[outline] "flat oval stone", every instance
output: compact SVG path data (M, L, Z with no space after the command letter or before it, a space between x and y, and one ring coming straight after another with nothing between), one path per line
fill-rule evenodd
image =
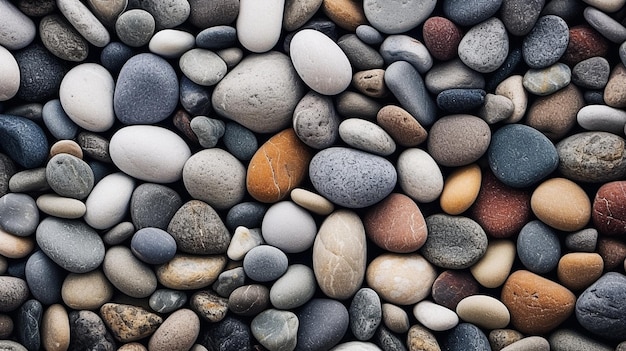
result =
M55 350L60 350L69 348L70 340L70 328L68 312L66 311L64 306L60 304L54 304L47 308L43 314L41 324L41 343L44 349Z
M240 43L247 49L256 53L262 53L271 50L276 44L280 38L285 0L274 0L261 4L255 1L244 0L239 3L239 12L236 22L237 36ZM266 14L261 17L257 16L259 12Z
M151 309L157 312L162 313L167 313L172 312L179 309L184 306L187 302L187 296L184 292L175 290L167 289L157 289L150 297L149 301L149 305Z
M287 253L297 253L302 252L308 249L312 246L317 233L317 227L313 218L309 212L289 201L282 201L273 205L268 209L263 218L261 226L262 235L265 242L278 248Z
M180 58L179 65L183 73L191 80L195 83L204 86L211 86L217 84L226 74L227 70L226 63L216 54L211 51L204 49L196 48L185 52Z
M592 338L576 330L563 328L552 333L549 338L549 345L551 350L562 351L573 348L577 348L602 351L613 351L614 348ZM619 346L614 350L618 351L622 351Z
M411 64L418 72L422 74L428 71L433 66L433 60L426 46L418 40L408 35L390 35L382 43L379 50L386 64L388 65L393 62L398 61L405 61Z
M366 277L367 284L378 293L381 298L391 303L402 305L409 305L414 304L424 299L430 294L432 285L437 276L436 269L423 257L417 253L405 254L399 254L385 253L380 255L370 262L367 268Z
M301 2L290 0L286 0L283 17L283 27L288 31L293 31L301 27L311 19L320 8L323 1L319 0L307 1Z
M363 8L365 16L372 26L381 32L388 34L393 34L406 32L414 28L426 20L434 10L436 5L436 1L430 0L425 2L415 1L409 1L405 3L390 3L374 0L368 0L363 3Z
M348 311L343 304L336 300L322 298L318 298L310 301L300 309L296 315L300 323L298 329L296 350L317 350L330 349L341 341L349 326L349 315Z
M602 131L620 135L622 133L626 124L626 112L620 109L604 105L588 105L581 108L576 115L576 119L579 125L585 129L591 131Z
M374 69L381 69L384 64L383 56L376 50L363 42L354 34L346 34L337 39L337 44L348 59L354 71L358 71Z
M402 107L410 113L422 126L429 126L434 123L436 116L436 109L435 104L428 94L423 80L417 70L409 63L405 61L396 61L389 65L386 70L384 75L385 83L390 91L396 98Z
M436 102L438 107L448 113L460 113L477 109L483 105L484 103L486 92L480 89L449 89L443 91L437 95Z
M281 53L272 51L264 54L247 56L220 81L215 88L212 95L212 103L218 115L232 120L257 133L265 133L276 132L285 128L291 123L294 110L298 102L304 94L304 85L298 77L289 57Z
M550 227L539 221L535 220L526 224L521 230L517 239L517 254L524 266L529 270L538 274L544 274L550 272L557 266L561 253L561 246L558 238L555 232Z
M445 331L453 328L459 323L459 318L455 312L441 305L432 302L428 300L417 302L413 309L413 313L419 323L420 323L431 331Z
M0 147L4 153L21 166L27 168L34 168L40 166L47 160L48 152L48 142L42 129L34 122L26 118L17 116L0 114Z
M82 217L86 212L86 206L82 201L75 199L64 197L52 194L45 194L38 197L36 203L39 210L49 215L62 218L73 219Z
M427 138L427 131L413 116L401 107L393 105L387 105L379 110L376 117L377 124L387 132L392 137L396 144L407 147L414 147L424 142Z
M124 246L113 246L107 250L102 269L108 280L112 284L123 293L131 297L140 298L144 298L149 296L156 290L157 284L157 278L151 267L141 261L133 255L130 249Z
M293 264L288 267L286 272L273 283L270 289L269 296L272 306L278 309L285 310L297 308L303 305L313 297L317 286L313 270L308 266L301 264Z
M105 47L110 41L110 36L107 30L104 26L94 15L88 8L87 6L78 0L62 0L57 3L58 9L79 33L91 44L98 47Z
M478 326L470 323L460 323L448 333L443 341L443 346L445 350L452 351L460 351L470 349L478 351L486 351L491 350L487 336L482 331Z
M36 33L36 27L32 20L18 9L14 4L8 1L2 1L0 4L1 13L0 22L3 26L0 26L0 45L5 48L11 50L16 50L24 48L34 40Z
M452 89L485 89L485 79L483 75L466 66L460 59L456 58L449 61L435 64L426 74L424 82L428 91L434 94L438 94L445 90Z
M3 257L16 259L23 258L30 254L35 247L35 241L32 235L29 237L21 237L13 235L8 233L3 230L0 230L0 243L3 245L0 248L0 254Z
M151 228L149 227L138 230L133 236L131 242L131 250L135 256L144 262L150 264L162 264L173 258L176 252L176 242L172 236L164 230L157 228Z
M531 198L531 207L535 216L545 223L556 229L569 232L579 230L586 226L591 217L591 203L585 191L577 184L572 181L565 178L552 178L542 183L535 189Z
M320 227L313 246L313 269L319 286L326 296L336 299L344 300L354 295L361 286L365 276L367 253L365 230L362 222L356 213L346 209L335 211L325 219Z
M29 289L26 281L17 277L7 276L0 276L0 296L2 296L2 301L0 304L0 312L11 312L15 310L25 302L29 295Z
M204 202L197 200L190 200L181 206L173 216L167 228L167 232L172 236L176 243L176 248L181 251L187 253L200 255L221 254L226 252L231 240L231 235L217 213L211 206Z
M267 210L267 205L257 202L242 202L233 206L228 212L226 216L225 222L230 231L234 231L237 227L242 226L249 228L260 228L262 223L263 218Z
M626 298L624 291L626 284L626 276L617 272L607 272L580 295L576 303L576 318L581 325L587 330L600 337L610 340L622 340L626 335L625 329L626 323L624 311L626 305L623 303Z
M175 213L183 204L182 200L179 194L173 189L164 185L151 183L143 183L134 189L131 196L129 209L131 215L132 223L137 230L146 227L153 227L162 229L166 229Z
M574 291L579 291L588 287L596 281L602 276L604 268L604 262L601 255L596 253L580 252L572 252L562 256L558 263L557 274L560 282L566 287Z
M454 167L463 166L476 161L486 152L491 140L491 132L488 124L478 117L467 115L452 115L440 118L433 125L429 131L428 146L428 150L430 154L437 163L443 166Z
M338 95L336 98L336 108L339 116L346 118L354 117L357 118L363 118L369 120L375 119L377 112L383 107L380 103L374 99L367 97L366 95L351 91L346 90Z
M156 29L156 23L154 17L147 11L140 9L132 9L122 13L117 19L115 23L115 30L118 37L124 44L133 47L139 47L148 44Z
M575 65L572 70L572 82L584 88L595 89L604 89L609 79L610 71L610 66L608 61L602 57L597 56L581 61Z
M244 258L243 265L246 276L256 281L263 282L273 281L277 279L286 272L288 265L288 259L284 252L274 246L266 245L260 245L250 250Z
M514 242L509 240L491 240L488 244L486 252L479 261L474 264L470 269L472 276L483 286L487 288L496 288L502 285L508 277L513 266L516 256L516 246Z
M58 265L71 272L78 273L85 273L93 270L99 266L103 261L105 257L105 249L101 238L93 229L81 221L62 219L52 217L48 217L41 221L37 229L36 236L37 242L40 248Z
M481 73L489 73L494 71L500 67L504 62L508 54L509 45L509 41L506 29L502 21L495 17L493 17L470 28L460 41L458 49L459 58L469 67Z
M320 195L310 191L300 188L296 188L291 191L290 196L293 202L309 211L313 212L320 215L328 215L334 211L334 205L329 201Z
M551 350L551 346L547 339L539 336L529 336L515 342L500 350L509 351L515 351L528 350L530 349L538 351L547 351Z
M505 126L496 131L492 136L491 143L487 151L490 167L496 177L507 185L518 188L526 187L535 184L550 174L558 167L559 159L556 149L550 140L544 135L535 129L524 125L515 124Z
M25 277L31 293L36 300L44 304L49 305L61 302L61 292L63 280L66 273L61 267L56 264L42 251L38 250L28 257L25 268Z
M296 134L301 141L310 147L317 149L323 149L331 146L337 139L338 135L339 117L333 104L333 100L328 96L323 95L310 91L299 101L293 113L293 128Z
M502 0L484 1L468 1L448 0L443 2L443 9L445 16L460 26L472 26L484 21L493 16L498 10L502 4Z
M95 310L99 308L105 303L112 299L114 292L114 288L101 269L97 269L90 272L78 274L76 273L70 273L63 281L61 292L64 304L69 307L76 310Z
M539 18L532 29L525 37L522 46L523 57L527 65L531 68L537 69L547 67L557 62L565 52L569 41L569 28L566 22L561 17L553 15L548 15Z
M562 63L556 63L545 68L533 69L529 69L523 77L523 85L530 93L541 96L549 95L563 88L569 84L571 80L571 69L566 65Z
M615 44L619 44L626 40L626 28L619 22L607 14L589 5L583 12L583 16L588 23L604 37Z
M39 214L37 210L37 206L34 199L27 194L15 193L8 193L0 198L0 228L6 231L10 234L22 237L29 236L34 233L39 223Z
M584 107L585 103L582 92L573 84L569 84L568 86L556 92L544 97L537 98L528 110L526 121L528 125L542 132L552 140L559 140L565 136L576 124L577 116Z
M476 115L482 118L486 122L491 125L501 121L506 120L512 116L514 109L514 105L511 99L502 95L497 95L489 93L485 95L483 106L480 107L476 113Z
M181 30L173 29L162 29L164 30L157 31L151 38L148 44L149 50L153 53L161 56L165 58L175 58L180 56L187 51L193 48L195 44L195 37L190 33Z
M349 86L352 76L352 71L350 63L348 59L339 46L327 36L320 32L310 29L305 29L297 33L293 38L290 45L290 50L291 60L295 69L302 80L312 89L320 94L329 95L334 95L343 91Z
M265 285L257 284L250 284L236 288L229 296L228 301L228 307L230 311L238 315L245 316L255 316L268 308L269 304L269 290Z
M502 302L495 298L487 295L473 295L465 298L459 302L456 308L456 312L463 321L470 323L489 330L503 328L509 324L510 316L508 309Z
M293 312L268 309L257 315L252 321L250 327L253 336L264 346L272 350L280 350L295 349L297 342L297 330L299 326L299 321L297 317Z
M451 215L458 215L469 209L478 197L481 186L482 173L480 167L476 164L472 164L461 167L450 173L444 184L443 190L440 197L440 205L443 211Z
M443 191L444 181L441 171L435 160L424 150L417 148L409 148L402 152L398 158L397 165L398 181L404 193L417 202L426 203L431 202L437 199Z
M576 181L598 183L621 179L626 173L626 154L624 150L626 143L623 138L614 134L605 132L584 132L571 135L558 143L556 148L559 158L559 172L569 179Z
M162 127L137 125L124 127L117 131L111 138L109 148L111 158L116 166L125 173L135 178L149 182L162 183L169 183L180 179L183 174L183 167L191 155L191 151L183 139L173 132Z
M5 82L0 90L0 101L6 101L14 97L18 92L20 85L20 69L12 53L5 48L1 46L0 51L0 74L0 78Z
M422 247L421 252L428 261L433 264L440 267L450 269L461 269L468 268L479 260L486 253L488 240L486 234L479 224L469 218L460 216L451 216L443 214L435 214L426 218L426 223L428 230L428 235L426 241Z
M343 121L339 126L339 135L346 144L355 148L381 156L387 156L396 151L395 143L391 137L380 127L376 124L359 118L351 118Z
M96 184L91 192L85 202L86 210L84 219L87 224L96 229L108 229L120 223L127 214L131 197L135 187L135 183L134 179L121 172L116 172L105 177Z
M386 328L395 333L403 333L409 331L410 327L408 314L404 309L396 305L389 303L382 303L381 307L382 313L382 322Z
M626 184L622 181L613 181L602 185L597 191L594 198L593 203L592 220L599 233L612 236L621 234L625 227L626 207L626 198L622 192Z
M168 288L178 290L191 290L204 288L212 284L223 270L227 260L225 256L219 255L209 255L203 256L195 255L177 254L174 258L167 263L156 268L156 273L158 282Z
M332 147L318 152L312 159L309 165L309 176L314 187L320 194L336 204L350 208L361 208L375 204L390 194L396 183L397 177L396 170L390 162L380 157L361 151L343 147ZM368 174L363 173L364 169L368 169ZM350 164L352 167L346 168L346 164Z
M373 27L366 24L362 24L364 25L359 25L356 29L355 33L360 40L369 45L374 45L382 43L384 39L382 35L378 30Z
M87 197L93 189L95 180L93 172L87 163L77 157L67 154L58 154L50 159L46 167L46 178L52 190L59 195L74 198L81 200Z
M182 350L190 350L198 337L200 330L200 320L196 313L189 309L181 309L176 311L167 317L150 338L148 345L149 349L155 351Z

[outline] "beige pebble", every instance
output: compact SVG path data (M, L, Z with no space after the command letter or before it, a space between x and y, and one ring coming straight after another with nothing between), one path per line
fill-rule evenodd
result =
M510 321L510 314L506 306L497 299L486 295L471 295L461 300L457 306L456 311L459 317L465 321L486 329L497 329L506 327Z
M424 127L408 112L399 106L391 105L387 105L378 110L376 117L377 122L394 140L399 145L409 147L414 147L426 141L428 133Z
M480 167L476 164L472 164L455 169L445 181L442 193L440 197L440 203L442 210L451 215L458 215L469 209L476 199L480 190L481 184L481 172Z
M55 217L71 219L76 219L82 217L86 211L86 205L82 201L75 199L61 196L54 194L43 194L37 198L36 202L38 209L47 214Z
M516 244L509 240L504 239L500 240L490 240L486 251L482 258L469 269L474 278L483 286L487 288L495 288L501 286L506 280L510 272L516 257Z
M496 87L495 94L504 96L510 99L513 103L514 107L513 112L510 117L505 120L506 123L515 123L520 121L524 116L527 108L528 100L527 93L523 85L523 77L520 75L513 75L504 80Z
M69 154L81 159L83 158L83 152L79 144L72 140L59 140L51 146L49 154L50 158L58 154L64 153Z
M226 264L227 260L225 256L219 255L209 255L197 256L182 254L178 254L166 264L159 266L156 270L157 279L163 285L172 289L185 290L200 289L208 286L214 282L222 271Z
M619 63L613 68L606 86L604 90L604 100L608 106L618 108L622 108L626 107L626 68L623 64Z
M137 342L132 342L123 345L116 350L119 351L148 351L146 347L143 345Z
M359 91L364 94L368 96L378 98L386 96L388 92L386 86L384 82L384 75L385 71L382 69L371 69L363 71L356 72L353 76L352 81L352 85Z
M602 258L599 254L595 253L573 252L575 253L569 253L561 257L558 264L557 273L560 283L571 290L579 291L586 288L592 284L602 275L604 268L604 263Z
M482 107L481 106L476 114L489 124L494 124L511 117L514 111L514 104L509 98L502 95L497 95L489 93L485 95L485 101Z
M8 233L1 229L0 230L0 256L12 259L17 259L25 257L32 252L35 246L35 242L32 237L19 237Z
M564 231L576 231L584 228L591 218L591 202L585 191L577 184L572 181L565 178L552 178L540 184L534 191L531 197L531 207L534 214L544 223L556 229Z
M65 307L59 304L53 304L46 310L42 318L41 327L41 344L46 351L65 351L69 348L70 340L70 328L69 317Z
M320 215L328 215L334 211L334 207L333 203L328 200L320 195L305 189L300 188L296 188L291 191L290 196L292 201L302 207L310 211Z
M406 340L409 351L442 351L438 343L436 338L429 330L418 324L411 326L408 332Z
M490 332L488 336L489 341L492 351L499 351L505 347L512 344L517 341L521 340L525 336L517 330L511 329L495 329Z
M78 310L94 310L99 308L105 303L111 300L114 290L112 285L107 279L101 269L98 269L84 274L70 273L64 280L61 291L63 302L70 308Z
M157 279L151 266L138 259L131 251L128 247L120 245L108 248L102 266L103 271L109 281L119 290L123 293L131 297L138 298L144 298L149 296L156 290L157 284Z
M172 313L161 325L154 333L150 339L148 345L149 351L188 351L194 344L198 336L200 329L200 319L191 309L181 309Z
M405 310L400 307L390 303L383 303L381 307L382 307L382 320L385 326L390 330L396 333L404 333L408 331L410 327L408 315Z

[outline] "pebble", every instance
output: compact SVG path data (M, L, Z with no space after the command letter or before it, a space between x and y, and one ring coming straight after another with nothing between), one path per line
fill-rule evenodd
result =
M605 235L617 235L621 232L623 227L622 220L624 216L623 209L623 200L622 190L625 184L621 181L614 181L602 185L597 191L593 201L593 205L592 220L597 227L597 231Z
M425 2L411 1L401 4L393 4L375 0L368 0L363 3L363 7L365 16L372 26L381 32L387 34L393 34L405 32L414 28L426 20L434 10L436 5L436 1L430 0Z
M155 351L178 351L189 350L193 345L198 337L200 330L200 321L197 315L191 309L180 309L169 315L152 335L148 343L148 349Z
M317 231L317 226L314 219L309 212L290 201L281 201L271 206L266 212L261 225L261 230L263 238L265 242L278 248L286 253L297 253L302 252L310 248L313 244Z
M236 229L229 244L227 251L227 256L232 260L238 261L242 260L247 253L251 249L264 243L260 230L256 229L249 229L240 225Z
M438 199L443 190L444 184L443 176L439 167L434 159L424 150L417 148L408 148L399 155L396 167L398 175L398 182L405 194L414 200L421 203L428 203Z
M170 0L166 2L161 2L151 0L138 3L132 7L139 7L149 12L155 19L158 28L173 28L181 24L186 21L190 14L190 6L187 1L177 0ZM131 0L131 5L134 3Z
M0 147L6 155L23 167L30 169L40 166L47 160L48 152L48 142L42 129L34 122L23 117L0 114Z
M257 150L258 148L258 142L256 136L248 129L234 122L227 122L225 125L222 140L227 151L237 158L242 161L249 161Z
M286 272L272 284L269 294L270 301L273 307L283 310L298 308L306 303L314 296L317 285L313 270L307 266L302 264L293 264L288 267Z
M573 251L582 252L594 252L595 250L598 237L598 231L594 228L588 228L570 234L566 236L565 240L565 244L567 248Z
M105 303L99 310L104 323L112 333L117 340L125 343L140 340L154 333L163 322L161 317L140 307L131 305L112 303Z
M8 193L0 198L0 228L6 231L10 234L22 237L27 237L34 233L39 223L39 213L34 199L27 194L15 193Z
M122 222L128 211L131 198L135 185L134 179L120 172L117 172L106 176L96 184L91 192L85 201L86 211L84 218L85 222L95 229L108 229Z
M352 147L358 149L381 156L387 156L395 152L396 146L394 140L380 127L376 124L359 118L349 118L340 123L338 130L340 138L347 144Z
M382 322L386 328L395 333L404 333L409 331L410 325L409 318L407 312L402 308L393 304L387 303L382 303L381 307L382 315Z
M48 161L46 168L46 180L54 192L61 196L73 198L81 200L88 196L93 189L95 180L93 172L87 163L75 156L68 154L57 154Z
M109 229L103 236L103 241L108 245L116 245L121 243L130 238L134 233L136 229L132 222L122 222Z
M60 60L49 52L40 44L34 43L15 53L14 57L20 69L20 86L18 91L16 97L30 102L41 101L51 98L56 97L63 77L67 70Z
M472 26L490 18L496 13L502 4L502 0L480 1L468 1L448 0L443 2L443 9L445 16L460 26Z
M443 91L437 95L436 102L438 107L448 113L460 113L474 110L482 106L484 103L486 92L480 89L449 89Z
M163 29L158 31L153 35L148 44L149 50L153 53L166 58L175 58L179 57L188 50L192 49L195 44L195 39L193 35L185 31L174 29Z
M276 280L285 273L288 267L288 259L285 253L275 247L268 245L260 245L250 250L245 256L243 262L243 266L247 277L259 282L267 282Z
M427 329L418 324L415 324L409 329L407 337L407 345L409 350L413 350L436 351L441 350L440 346L435 336Z
M31 19L23 13L12 3L8 1L0 1L0 7L2 15L1 19L2 25L0 28L0 45L5 48L11 50L16 50L24 48L34 40L37 30L35 25Z
M2 299L0 303L0 312L4 313L8 312L12 312L19 308L29 297L29 290L26 280L6 275L4 276L0 276L0 295Z
M15 341L9 340L0 340L0 347L2 347L9 351L29 351L24 346L19 343Z
M561 283L568 288L574 291L579 291L585 289L601 277L604 267L604 263L602 257L596 253L574 252L563 255L559 261L557 273Z
M491 133L488 124L478 117L470 115L453 115L440 118L433 125L430 130L427 145L429 153L437 163L442 166L453 167L464 166L476 161L486 152L491 140Z
M181 254L177 254L174 258L163 265L157 267L155 272L159 283L168 288L178 290L187 290L200 289L209 286L215 281L226 265L226 257L220 255L194 256Z
M222 320L226 317L228 311L229 303L228 299L216 295L210 291L206 290L200 291L193 294L190 300L190 307L202 318L212 323L220 322Z
M561 247L556 233L549 227L541 221L535 220L526 224L521 230L517 239L517 254L523 265L529 270L538 274L543 274L551 271L557 267L561 252Z
M230 231L234 231L239 226L243 226L249 228L256 228L260 227L264 216L267 210L267 206L258 202L242 202L230 208L227 214L225 222Z
M107 250L102 267L104 273L109 282L116 288L123 293L131 297L140 298L148 297L156 290L157 284L157 278L151 268L133 255L130 249L124 246L113 246Z
M512 123L518 123L525 115L528 103L528 97L527 92L523 84L523 77L519 75L514 75L505 79L496 86L495 93L497 95L501 95L511 100L513 104L513 111L509 118L505 119L505 122Z
M183 204L180 195L173 189L162 184L144 183L134 188L130 200L129 209L133 225L138 230L147 227L151 227L163 229L167 229L168 225L175 214Z
M110 145L110 141L106 138L97 134L89 132L79 132L77 138L77 142L81 148L83 154L96 160L97 161L107 163L112 163L112 162L109 150ZM95 167L92 167L92 170L95 170ZM99 177L100 180L103 177Z
M502 349L502 350L507 351L528 350L530 349L540 351L548 351L551 349L548 340L542 337L538 336L530 336L522 339Z
M522 51L524 60L529 67L533 69L538 69L547 67L556 63L566 51L569 40L569 28L566 22L561 17L553 15L548 15L539 18L536 22L532 29L525 37L522 46Z
M574 84L570 84L564 88L547 96L538 98L533 102L527 112L526 121L527 124L543 133L552 140L560 140L574 127L581 109L586 108L584 99L580 89L578 89Z
M293 113L293 128L298 138L304 143L310 147L317 149L322 149L331 146L336 140L338 136L338 127L340 122L332 100L330 97L310 91L299 101Z
M622 64L617 64L613 69L610 74L609 79L604 90L604 94L603 98L607 105L617 108L621 108L626 107L626 90L622 86L626 81L626 67Z
M285 1L285 6L283 16L283 22L282 24L285 30L289 31L293 31L301 27L311 19L320 8L323 2L322 0L317 0L300 2L291 0Z
M287 351L294 350L297 344L297 332L299 325L299 321L296 315L292 312L273 309L268 309L257 315L252 321L250 327L252 335L265 347L269 350L276 351Z
M215 3L211 6L201 1L193 0L189 2L190 7L189 20L193 25L199 28L207 28L212 26L232 23L236 19L240 5L235 1L225 0Z
M485 86L485 78L479 73L466 66L459 58L445 62L436 64L426 73L424 82L427 89L434 94L438 94L445 90L457 88L458 89L483 89Z
M462 37L462 31L455 23L446 18L438 16L434 16L427 19L423 25L422 32L424 44L434 59L445 61L451 60L457 56L458 46Z
M3 196L7 194L9 190L9 184L10 180L16 172L15 166L13 162L6 154L0 153L0 196Z
M2 68L0 71L0 77L6 82L0 90L0 101L6 101L14 97L18 92L20 85L20 69L12 53L0 45L0 61L2 64Z
M345 306L336 300L324 298L317 298L311 300L300 309L296 315L299 321L299 325L297 335L297 344L295 350L322 350L329 349L338 344L348 330L349 324L349 313Z
M621 265L626 258L626 247L623 243L616 239L612 238L600 238L598 242L597 248L597 252L602 256L606 271L614 269Z
M25 257L32 252L35 246L35 242L32 237L19 237L8 233L3 230L0 230L0 243L2 243L2 247L0 249L0 253L3 257L16 259Z
M432 302L428 300L424 300L417 303L413 308L413 313L417 320L417 321L430 330L435 332L448 330L454 328L459 322L459 318L455 312L445 307Z
M14 192L43 191L50 190L50 187L47 182L46 177L46 167L41 167L28 170L24 170L16 173L9 179L8 186L8 190Z
M534 213L540 220L556 229L570 232L582 229L589 221L591 217L591 203L585 191L577 184L565 178L553 178L544 182L537 187L533 193L531 200L531 207ZM559 200L555 201L558 195Z
M41 343L44 349L52 351L68 350L70 342L70 326L68 313L61 304L55 304L48 307L43 314L41 324L41 331L40 335L41 339Z
M405 61L409 63L421 74L425 73L433 66L433 60L428 50L424 44L418 40L407 35L390 35L382 42L379 50L386 64L390 64L397 61Z
M591 350L604 351L613 351L614 349L583 334L571 329L559 329L550 335L549 340L549 345L553 351L563 351L573 349L583 351Z
M510 275L503 287L500 299L508 309L511 315L511 324L518 331L528 334L542 334L550 332L573 314L576 302L576 296L566 288L555 282L531 272L523 270L518 270ZM536 313L539 308L543 312L540 314Z
M443 341L443 349L451 351L458 351L470 349L478 351L487 351L491 349L486 335L482 332L480 328L473 324L469 323L460 323L447 334Z
M44 304L49 305L61 302L61 292L63 280L65 276L65 271L57 265L41 251L38 250L29 256L25 268L25 277L31 293L36 300Z
M364 24L357 27L355 32L357 36L362 41L367 44L372 45L377 45L381 43L384 39L383 35L379 31L373 27L369 25Z
M504 348L526 337L521 333L513 329L497 329L490 331L488 337L492 350L501 350Z
M184 306L187 302L187 296L184 292L175 290L167 289L158 289L151 294L149 300L149 304L150 308L156 312L161 313L169 313L179 309Z
M72 311L69 313L70 329L70 349L93 349L112 350L116 349L113 337L107 329L101 318L94 312L85 310L79 311Z
M488 244L486 252L481 259L470 268L471 273L478 283L487 288L496 288L500 286L505 282L509 275L513 266L514 261L516 257L516 247L515 243L509 240L499 239L501 240L491 240Z
M603 56L607 53L609 46L607 39L592 27L586 24L581 25L570 27L570 39L567 50L563 56L563 61L572 66L586 59L596 56Z
M553 93L567 86L571 80L571 69L566 65L562 63L556 63L545 68L533 69L529 69L523 77L523 85L530 93L541 96L545 96Z
M481 183L482 173L480 167L476 164L471 164L461 167L450 173L445 181L443 190L439 200L440 205L443 211L451 215L457 215L461 214L470 208L477 198L481 187Z
M172 236L164 230L157 228L151 228L150 227L140 229L133 235L131 243L131 250L135 256L144 262L150 264L162 264L167 262L175 256L177 245L176 247L176 242Z
M368 96L373 97L384 97L388 94L386 87L384 83L384 70L380 69L371 69L357 72L353 76L352 81L352 85L360 92Z
M392 137L394 142L398 145L406 147L414 147L426 141L428 133L424 127L408 112L399 106L392 105L388 105L381 108L376 115L376 123Z
M380 299L375 291L369 288L362 288L357 291L353 297L348 310L349 314L349 324L351 332L359 340L365 341L371 339L375 333L382 320L382 309Z
M509 40L505 26L502 21L495 17L492 17L470 28L465 34L459 43L458 54L462 62L470 68L482 73L489 73L494 71L500 67L504 62L508 54L509 44Z
M577 85L583 88L594 89L604 89L609 79L610 71L610 67L609 63L605 58L596 56L582 61L575 65L572 70L572 82Z
M305 189L299 188L294 188L290 193L290 197L293 202L311 212L321 215L328 215L334 211L334 205L329 201L320 195Z
M97 269L90 272L78 274L76 273L70 273L63 281L61 292L64 304L73 309L78 310L95 310L99 308L113 297L114 290L112 285L101 269Z
M270 304L269 294L269 290L265 285L255 284L250 284L236 288L230 295L228 299L228 309L235 314L245 316L254 316L266 310Z
M105 47L110 41L110 36L107 30L104 26L94 15L85 4L77 0L62 0L57 2L57 7L74 28L91 44L97 47Z
M369 287L370 287L379 294L380 298L388 302L400 305L409 305L414 304L426 298L430 293L431 287L437 275L435 268L422 256L416 253L406 254L383 253L370 262L367 268L366 275L366 281Z
M362 41L354 34L347 34L342 36L337 40L337 44L346 56L354 71L358 71L383 68L384 60L380 53L373 48Z
M355 117L370 120L374 120L378 112L382 107L380 103L374 99L370 98L365 95L350 91L345 91L336 97L337 102L336 104L336 108L339 115L345 118Z
M132 9L122 13L117 19L115 23L115 30L117 35L122 42L131 47L140 47L149 43L156 29L156 23L154 17L147 11L140 9Z
M227 67L225 62L216 54L212 51L200 48L195 48L186 52L180 57L179 64L181 71L193 82L202 86L212 86L218 83L227 73Z
M489 330L497 329L506 327L509 323L510 319L510 314L507 308L502 302L495 298L487 295L473 295L465 298L458 303L455 311L464 322L471 323L479 327Z
M601 131L613 133L618 135L622 133L626 124L626 114L623 110L604 105L587 105L580 109L576 117L578 124L585 129L591 131Z
M110 28L114 26L115 21L120 14L125 10L128 4L127 2L122 0L108 1L92 0L88 0L87 3L91 9L93 13L106 27Z
M197 254L221 254L226 252L230 243L231 235L217 213L211 206L204 202L197 200L190 200L179 208L172 218L167 228L168 233L172 236L176 243L176 249L186 253Z
M605 13L593 7L589 6L583 11L583 15L586 21L605 38L616 44L620 44L626 40L626 27Z
M241 320L229 315L219 322L209 324L207 330L200 339L200 344L204 346L209 350L213 350L221 348L228 350L234 350L251 351L252 348L250 340L252 336L250 328L246 323Z
M335 211L324 220L315 238L312 255L313 262L312 267L319 287L328 297L342 300L353 296L363 282L366 272L367 250L366 237L364 225L356 213L350 210L344 209Z
M527 34L531 31L535 24L545 3L544 0L523 1L519 0L503 0L500 10L502 15L502 20L507 30L514 36L523 36Z
M575 310L576 318L583 328L602 338L609 340L621 340L626 336L624 327L626 323L624 316L624 306L622 302L625 297L623 288L626 284L626 276L617 272L607 272L581 294L577 300Z
M237 37L242 46L251 51L257 53L262 53L271 50L278 42L281 32L285 0L275 0L262 4L252 1L245 0L240 2L239 7L239 13L236 21ZM261 11L266 15L260 18L256 15Z
M40 350L41 342L40 328L43 311L42 303L35 299L31 299L23 303L18 310L15 322L17 340L29 350Z
M323 1L322 6L323 13L333 22L342 28L353 32L359 25L366 24L367 21L362 4L358 2L350 0L329 0Z
M598 183L621 179L626 173L626 156L623 152L626 143L622 137L611 133L601 132L587 132L577 133L565 138L558 143L556 147L559 159L558 171L569 179L575 181Z
M434 103L427 93L422 78L414 68L408 63L404 61L396 61L388 66L384 76L387 87L398 100L401 106L411 114L422 126L429 126L435 121L435 107Z

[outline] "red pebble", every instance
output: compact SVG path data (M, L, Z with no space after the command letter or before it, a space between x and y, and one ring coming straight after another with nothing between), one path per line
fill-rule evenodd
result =
M588 58L599 56L605 56L609 48L609 44L605 38L593 28L587 25L581 25L570 28L569 32L570 36L568 46L562 58L565 63L572 66Z
M448 19L441 17L432 17L427 19L423 25L423 35L424 43L432 56L436 59L444 61L457 57L458 47L462 37L462 31L458 26Z
M478 294L479 290L479 284L470 273L460 270L448 270L441 273L435 280L432 287L432 297L435 302L448 308L454 311L459 302L464 298L473 295Z
M614 181L602 185L598 190L594 199L592 211L592 219L599 233L606 235L622 235L626 234L626 181Z
M611 271L621 266L626 258L626 244L614 238L602 238L598 240L597 250L599 255L601 256L604 263L604 271Z

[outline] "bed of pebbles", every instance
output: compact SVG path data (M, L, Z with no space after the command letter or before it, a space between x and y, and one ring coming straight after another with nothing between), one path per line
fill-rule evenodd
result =
M626 351L626 140L626 0L59 0L0 0L0 350L123 350L127 351L330 350L495 350Z

